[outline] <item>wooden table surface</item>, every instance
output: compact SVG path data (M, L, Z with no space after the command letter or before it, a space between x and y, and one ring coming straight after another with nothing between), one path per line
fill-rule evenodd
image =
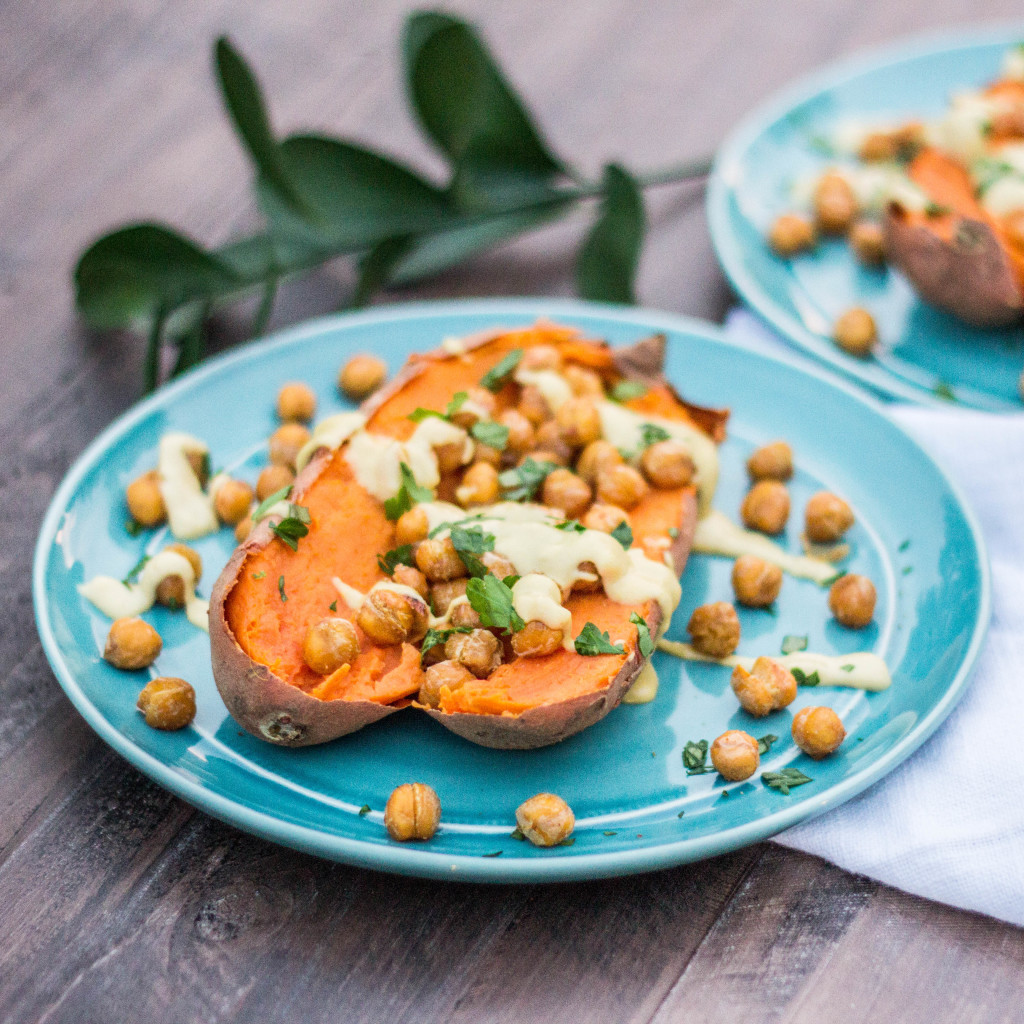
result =
M148 781L101 743L67 702L47 666L33 625L28 572L42 513L64 472L92 437L139 396L141 342L126 335L90 336L75 322L69 280L75 254L97 233L127 219L169 220L212 244L251 223L246 165L222 114L209 70L212 39L227 30L263 75L280 128L323 127L432 164L405 110L396 55L404 5L380 1L102 0L31 4L0 1L0 506L3 522L0 585L0 1021L574 1021L1022 1021L1023 931L912 897L768 843L699 864L634 878L555 886L485 887L400 879L321 861L250 838L195 811ZM552 3L472 1L453 5L478 23L558 148L591 172L611 156L644 170L712 149L749 106L791 78L853 49L962 18L960 0L833 0ZM732 300L709 245L699 188L671 186L652 196L650 235L638 284L647 305L720 319ZM571 293L571 253L583 226L578 222L549 229L394 299L458 295ZM348 269L339 264L285 289L274 320L279 324L333 308L343 295ZM1011 0L978 0L974 17L1009 17L1020 10Z

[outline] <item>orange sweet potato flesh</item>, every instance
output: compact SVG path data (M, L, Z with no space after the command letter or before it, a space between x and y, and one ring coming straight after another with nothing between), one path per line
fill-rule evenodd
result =
M312 524L294 552L261 523L233 557L217 582L211 601L211 643L216 681L231 714L253 734L283 745L305 745L335 738L409 705L422 684L419 650L413 645L377 647L359 630L361 652L353 664L325 678L306 667L301 652L308 627L328 615L355 617L330 581L336 575L363 593L384 577L375 556L396 546L394 524L386 519L382 504L357 483L341 448L337 452L319 451L298 478L292 499L308 507ZM653 601L637 606L618 605L602 594L573 594L568 601L575 636L589 620L625 645L625 654L585 657L569 651L502 664L491 676L444 697L440 709L428 709L432 717L475 742L502 747L531 747L557 741L598 719L616 704L643 664L630 614L639 612L655 632L662 612ZM592 367L612 381L620 376L614 352L600 343L586 341L571 329L543 323L528 329L482 335L461 357L437 352L412 357L390 387L364 405L370 431L405 439L416 427L407 417L417 407L442 408L455 393L473 385L510 350L542 344L559 346L565 358ZM681 574L697 516L694 488L652 491L631 514L636 545L653 544L659 554L667 551ZM726 414L704 409L693 415L666 384L656 381L646 395L629 403L646 412L692 421L702 418L720 438ZM664 339L647 339L648 360L661 361ZM500 409L512 404L516 389L510 383L497 396Z

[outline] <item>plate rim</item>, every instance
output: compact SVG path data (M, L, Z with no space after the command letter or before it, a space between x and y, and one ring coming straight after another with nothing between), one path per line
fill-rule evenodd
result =
M929 407L950 408L949 404L924 387L900 379L876 362L859 360L841 353L780 306L756 276L745 269L742 246L730 229L728 171L765 129L800 104L864 74L900 61L985 45L1005 44L1011 35L1024 40L1024 19L1007 19L906 35L899 39L864 48L789 81L749 111L733 126L717 149L707 183L705 209L712 245L721 268L743 304L799 351L870 388L874 394ZM991 402L981 403L958 397L954 407L1004 414L1020 412L1020 405L991 395Z
M375 870L427 878L500 883L534 883L593 879L657 870L711 857L754 843L839 806L883 777L922 745L951 712L966 689L986 635L991 615L991 578L987 546L974 513L961 490L927 449L897 423L877 400L821 368L790 357L788 353L760 352L728 336L719 326L694 318L641 307L542 297L440 300L392 304L314 318L207 360L129 408L102 431L73 462L50 501L36 541L32 573L33 610L42 646L56 679L77 711L107 744L150 779L201 811L257 837L314 855ZM785 365L840 390L898 431L934 469L953 497L968 528L979 567L980 601L970 642L956 673L939 700L886 754L827 789L817 801L809 800L708 836L686 838L654 847L562 856L555 858L486 858L478 855L437 853L423 847L378 845L288 822L208 789L141 748L109 722L88 698L63 658L48 615L45 570L64 510L81 481L119 435L196 382L225 368L338 327L478 313L498 318L505 314L587 315L690 334L734 350L740 358L750 354Z

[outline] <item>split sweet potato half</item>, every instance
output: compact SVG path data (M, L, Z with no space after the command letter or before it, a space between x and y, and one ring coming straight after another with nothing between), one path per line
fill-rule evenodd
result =
M614 708L643 666L637 614L655 637L664 614L658 600L618 604L602 590L572 591L565 600L575 637L590 623L623 645L623 653L586 656L564 648L542 657L515 657L505 631L494 629L502 644L503 662L485 678L473 678L429 705L419 701L424 676L419 640L381 646L359 629L359 654L351 664L325 676L312 671L303 658L303 641L310 627L327 616L358 619L331 579L335 577L362 594L388 579L377 557L396 547L396 524L387 517L383 502L360 484L346 455L348 441L336 450L318 449L297 478L290 499L309 510L309 531L293 550L271 531L272 517L261 521L233 555L213 589L210 606L211 649L215 681L231 715L253 735L281 745L298 746L328 742L405 708L423 709L444 726L475 743L502 748L532 748L556 742L596 722ZM607 390L627 379L641 381L646 389L623 403L640 414L690 424L717 442L723 439L726 414L686 405L661 377L664 338L652 338L620 351L549 323L527 329L494 332L412 358L391 384L364 404L367 432L406 441L417 427L410 417L418 408L443 411L455 395L473 387L510 353L543 345L556 348L565 366L581 367L597 375ZM696 488L692 485L650 489L629 513L634 545L683 573L698 513ZM495 393L497 412L515 407L523 389L510 378ZM437 500L452 501L466 466L441 475Z

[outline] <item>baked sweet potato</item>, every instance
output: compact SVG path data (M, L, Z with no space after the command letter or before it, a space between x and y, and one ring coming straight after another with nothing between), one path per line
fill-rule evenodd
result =
M572 617L573 637L589 622L624 644L624 653L585 656L564 648L543 657L515 657L502 630L503 663L487 676L443 693L435 706L423 707L417 700L423 679L419 641L380 646L359 629L360 652L353 662L328 675L318 675L303 660L303 642L309 627L328 616L357 619L331 580L336 575L361 593L387 579L377 556L396 547L396 524L388 519L383 503L359 483L346 455L349 441L336 450L318 449L296 480L290 500L308 509L311 526L294 551L271 531L272 517L261 521L234 554L213 588L210 606L210 631L214 679L231 715L252 734L280 745L298 746L320 743L345 735L404 708L423 709L449 729L479 744L504 748L531 748L556 742L599 720L617 704L642 667L637 626L629 621L632 613L641 616L655 636L663 615L657 600L618 604L602 591L573 591L564 602ZM583 368L610 387L627 378L642 379L649 390L625 403L636 412L694 426L717 442L723 438L726 414L684 405L660 376L665 339L654 338L617 352L570 329L542 323L526 330L489 332L464 341L457 350L443 349L412 357L390 386L363 404L367 432L406 441L416 428L410 416L418 409L444 410L456 394L474 386L509 353L542 345L555 348L565 364ZM661 557L681 575L689 551L698 510L694 485L651 490L630 512L634 545ZM510 379L496 389L496 413L514 406L521 389ZM463 470L441 474L438 498L451 501Z

